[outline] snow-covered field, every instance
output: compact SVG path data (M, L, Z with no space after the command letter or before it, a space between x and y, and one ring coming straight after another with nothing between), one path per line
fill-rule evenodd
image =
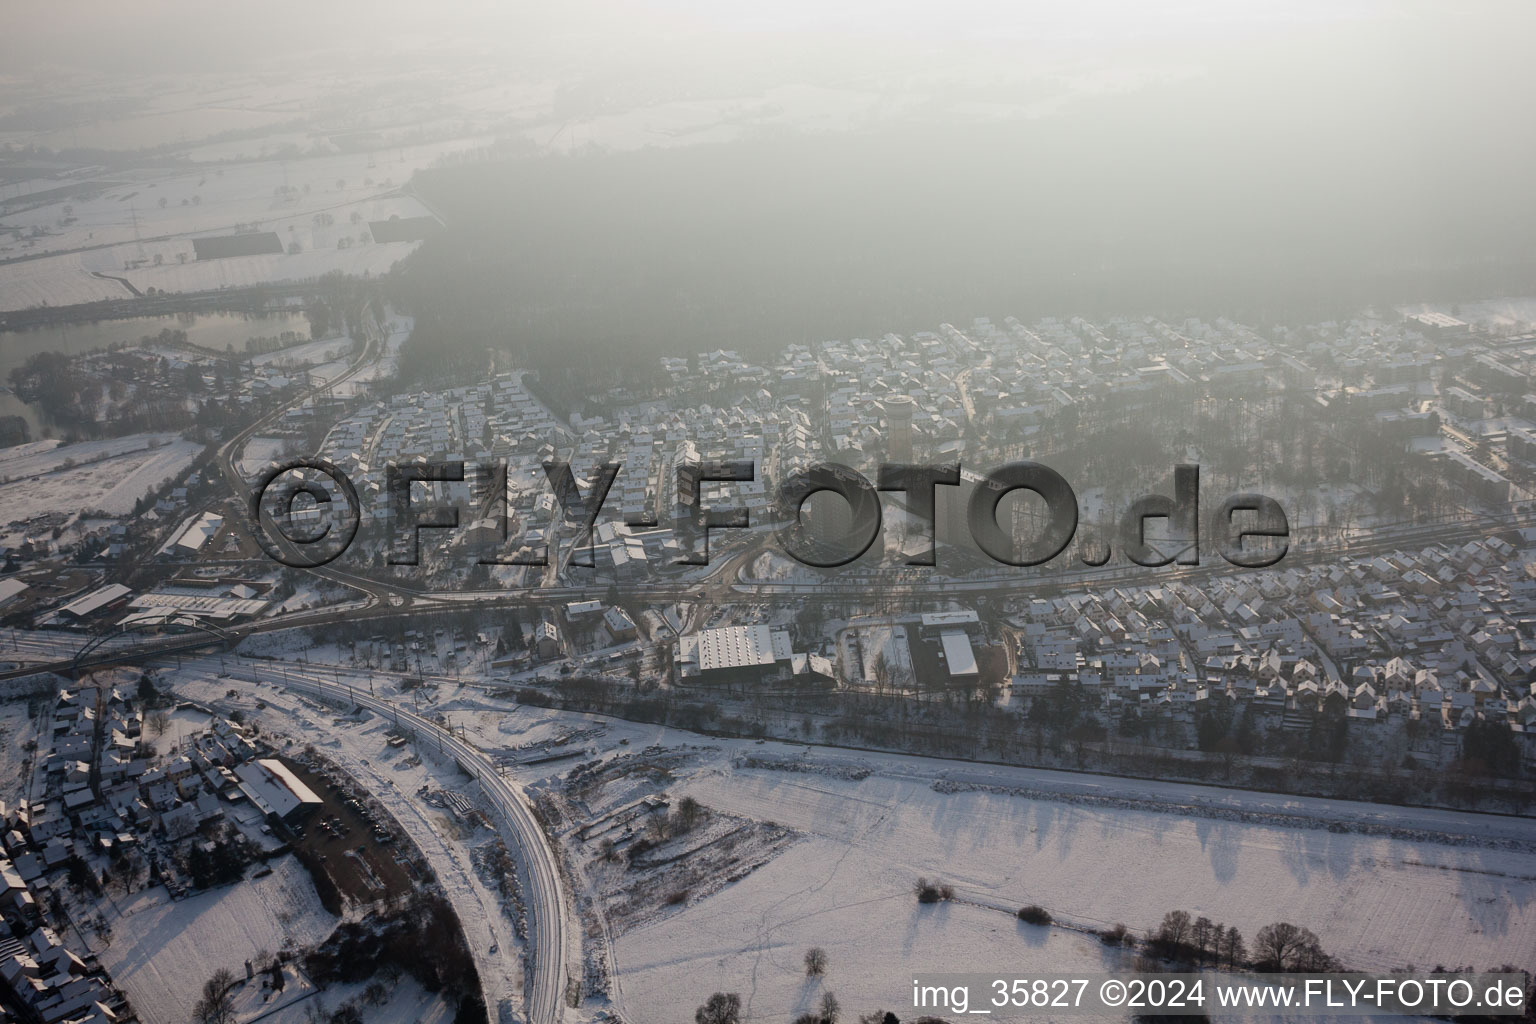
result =
M355 345L351 338L333 337L311 341L251 357L248 362L257 366L293 367L317 365L345 357Z
M387 332L381 356L362 368L353 376L335 388L334 392L338 397L351 398L367 393L374 382L392 376L397 370L400 351L414 326L414 318L398 316L387 323Z
M260 1017L262 1024L312 1024L316 1020L325 1020L347 1001L358 1005L367 1024L449 1024L454 1018L453 1010L440 994L430 993L408 976L397 982L387 1001L381 1005L370 1005L362 998L368 982L336 986L314 993L302 1000L271 1011Z
M0 503L7 521L19 521L51 511L97 509L114 516L128 515L146 492L183 472L201 452L201 446L172 434L140 434L103 441L55 447L56 442L39 442L0 451Z
M24 243L7 238L0 242L0 259L86 249L98 252L132 248L195 235L231 231L236 224L286 232L287 222L346 231L354 208L363 221L424 213L419 201L394 193L428 157L405 150L400 160L393 151L370 168L368 156L355 154L286 161L259 161L187 170L150 167L123 171L100 180L101 190L34 207L9 211L6 225L45 233ZM333 225L315 225L311 218L318 212L332 212ZM151 248L134 257L154 256Z
M742 999L744 1021L787 1021L816 1008L824 992L833 991L849 1018L886 1008L907 1019L913 974L997 970L1027 976L1043 973L1098 973L1129 966L1130 957L1078 932L1021 924L1010 910L959 903L920 906L913 897L909 875L865 876L866 862L842 842L800 842L769 865L687 911L624 936L615 943L626 1019L636 1024L675 1024L686 1019L714 991L736 992ZM829 969L821 979L806 978L802 957L812 945L826 950Z
M288 441L282 438L254 437L243 448L237 469L247 477L253 477L272 462L276 461L286 448Z
M86 262L94 253L70 253L6 265L0 269L0 310L19 310L44 305L73 305L109 299L127 298L132 294L118 281L96 277Z
M481 749L510 752L576 729L598 757L621 756L655 743L684 753L665 790L674 803L687 795L716 812L786 826L802 835L772 861L709 895L652 912L615 938L616 1008L637 1024L683 1021L713 990L740 992L751 1020L790 1020L828 989L855 1015L883 1005L899 1013L911 970L1100 971L1119 966L1118 956L1081 931L1121 922L1144 935L1170 910L1181 909L1238 926L1250 941L1263 925L1283 919L1310 928L1347 967L1361 969L1530 963L1536 944L1536 828L1526 819L1285 796L1218 788L729 739L502 703L480 690L439 679L437 693L419 695ZM442 773L384 765L378 722L345 728L262 685L264 727L294 727L382 793L401 821L422 820L407 792ZM943 880L957 890L954 904L922 908L911 893L918 876ZM1011 912L1028 902L1045 906L1064 927L1045 930L1018 925ZM529 786L553 785L571 762L516 768L512 777ZM827 948L832 965L825 980L808 983L799 959L811 944ZM188 664L177 685L212 696L232 685ZM445 879L455 876L453 846L435 829L419 838L437 850ZM455 899L485 906L496 899L471 878ZM377 673L380 694L392 692L389 673ZM265 679L271 668L246 663Z
M291 855L269 862L274 873L172 902L163 887L154 887L117 901L121 914L111 917L112 935L110 944L97 949L102 962L147 1024L178 1024L189 1019L202 985L214 971L224 966L243 978L245 960L258 954L323 941L335 926L337 919L324 910L307 872Z
M373 243L369 225L372 221L428 215L420 201L397 190L414 172L443 150L439 147L406 147L375 159L354 153L284 161L261 161L190 170L151 168L125 171L99 182L99 190L29 207L24 197L7 196L19 205L6 211L6 225L27 237L0 237L0 311L126 298L134 294L121 278L140 291L199 291L311 279L332 271L358 275L382 273L419 244L414 242ZM192 237L251 230L277 232L285 252L273 255L197 260Z
M383 274L421 243L395 242L305 249L299 252L177 262L192 249L188 238L139 244L131 243L97 250L48 256L23 262L0 265L0 310L18 310L44 305L65 305L131 297L132 293L118 278L129 281L143 293L151 288L167 292L203 291L309 280L334 271L357 276ZM124 264L147 258L159 256L163 263L127 269Z
M0 703L0 791L8 801L25 794L29 756L26 746L37 739L37 722L30 714L29 702L22 700L13 700ZM0 658L20 660L8 647L0 647Z
M116 272L130 281L142 291L152 288L168 292L190 292L254 286L260 284L306 281L334 271L355 277L383 274L417 247L418 242L391 242L355 246L343 249L331 248L314 249L292 254L288 253L196 261Z
M916 874L941 875L964 895L1015 905L1039 902L1060 919L1095 928L1121 921L1140 933L1154 927L1167 910L1185 909L1238 925L1249 936L1271 920L1289 920L1312 928L1346 965L1367 969L1464 962L1482 966L1529 957L1536 943L1536 854L1333 832L1323 828L1280 828L1151 811L1091 807L991 793L939 793L920 782L873 776L861 782L823 776L746 770L705 774L680 790L724 811L778 821L828 841L867 884L866 899L907 888Z
M873 776L860 782L816 773L732 769L719 763L672 789L720 811L782 823L810 835L770 865L698 904L624 935L616 943L625 1007L636 1024L680 1020L715 990L740 992L750 1019L790 1019L820 987L807 984L799 959L809 945L826 947L832 966L824 983L854 1013L896 1004L912 971L996 970L1030 973L1106 970L1111 954L1092 938L1056 928L1045 938L1006 913L1029 902L1043 905L1060 921L1091 929L1122 921L1141 934L1154 927L1167 910L1183 909L1237 925L1249 938L1269 921L1288 920L1311 928L1347 966L1363 968L1528 962L1536 945L1536 854L1335 833L1321 828L1274 828L1151 811L1086 808L1067 803L980 792L939 793L920 781ZM940 908L919 906L912 896L912 881L921 874L954 885L961 903ZM1536 840L1536 830L1516 822L1511 830Z

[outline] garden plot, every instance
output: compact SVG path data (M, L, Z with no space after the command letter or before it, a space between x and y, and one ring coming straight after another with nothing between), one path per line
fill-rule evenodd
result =
M659 751L619 757L571 772L565 793L545 797L566 821L578 824L565 837L573 861L581 864L612 934L618 934L703 899L764 866L797 838L789 828L716 812L688 798L674 804L662 788L676 770L693 759L689 752Z

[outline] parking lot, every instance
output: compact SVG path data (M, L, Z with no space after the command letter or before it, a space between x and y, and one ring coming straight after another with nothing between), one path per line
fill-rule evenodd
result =
M384 815L370 812L366 805L348 790L344 779L339 784L323 773L296 762L285 762L324 802L295 832L294 848L311 863L323 870L343 899L365 903L409 893L414 889L413 868L394 842L395 825Z

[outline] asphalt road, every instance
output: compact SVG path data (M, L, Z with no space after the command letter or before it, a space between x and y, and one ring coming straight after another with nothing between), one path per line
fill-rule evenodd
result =
M530 803L520 788L499 774L494 763L477 748L461 740L432 721L393 702L367 695L356 687L350 687L345 701L397 722L421 735L430 735L470 774L478 779L503 831L513 840L526 868L529 883L527 907L531 986L525 991L527 1016L531 1024L554 1024L562 1019L568 975L568 943L580 933L568 925L569 908L553 851L534 817ZM336 682L327 683L319 671L288 665L284 685L328 700L341 697ZM475 949L476 958L510 955L510 951L500 950L495 954ZM494 1015L495 1001L487 997L487 1010Z

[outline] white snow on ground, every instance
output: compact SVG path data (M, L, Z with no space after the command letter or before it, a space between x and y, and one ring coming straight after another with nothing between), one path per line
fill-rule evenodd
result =
M387 334L380 357L362 368L354 375L335 389L335 394L339 397L348 398L367 393L373 382L392 376L398 367L399 353L414 326L414 318L395 316L387 325Z
M913 898L911 877L900 873L867 878L863 859L839 842L820 841L799 843L775 861L692 909L618 939L614 950L624 972L622 982L626 1019L635 1024L670 1024L691 1019L694 1010L715 990L740 994L744 1021L787 1021L816 1008L824 992L834 992L847 1019L886 1008L909 1020L913 974L996 970L1023 978L1044 973L1098 973L1130 966L1130 957L1078 932L1021 924L1011 911L960 903L922 906ZM829 967L824 978L807 978L802 957L812 945L826 949ZM1119 1014L1097 1019L1124 1020Z
M311 341L251 357L248 361L252 365L286 367L309 366L329 362L346 356L354 346L352 339L345 337L330 337Z
M0 274L0 310L21 310L43 305L68 305L131 297L131 293L121 282L93 276L85 263L92 253L72 253L4 265Z
M418 246L419 242L391 242L356 246L344 249L328 248L300 252L206 260L114 272L130 281L142 291L152 288L168 292L206 291L263 284L312 280L335 270L350 276L381 275Z
M30 755L26 748L28 742L36 742L38 721L31 716L29 701L22 700L0 703L0 792L8 801L26 795L26 785ZM8 653L5 645L0 645L0 658Z
M55 630L30 630L7 628L0 635L0 657L18 662L49 662L63 660L73 656L88 639L80 635L65 633Z
M1263 925L1283 919L1308 927L1351 969L1472 965L1480 968L1527 960L1536 945L1536 831L1527 819L1322 799L745 740L706 738L678 730L505 704L472 687L437 679L438 690L417 695L481 748L495 754L575 729L604 756L656 743L699 746L666 786L673 802L687 795L720 812L785 825L805 835L775 861L698 902L663 910L616 939L616 1009L638 1024L683 1021L713 990L737 991L750 1003L749 1020L787 1020L828 987L854 1014L897 1005L910 970L1103 971L1114 954L1076 931L1122 922L1144 935L1170 910L1182 909L1238 926L1250 941ZM462 848L427 824L412 794L420 779L455 787L451 771L407 767L381 745L381 722L348 727L263 684L263 728L294 728L300 741L316 742L378 793L424 847L459 905L496 907L496 898L462 867ZM252 662L221 680L207 664L178 672L178 687L213 700L246 677L275 678L271 667ZM956 904L919 908L910 891L917 876L940 879L957 889ZM1042 905L1067 927L1043 932L1018 925L1010 913L1028 902ZM809 944L828 948L833 966L824 982L807 984L799 959ZM520 783L537 786L570 764L515 769ZM376 671L378 693L393 692L391 674ZM330 684L332 672L315 666L309 672ZM487 941L474 923L470 942Z
M17 521L56 510L99 509L112 516L128 515L146 492L181 474L201 452L201 446L172 434L139 434L107 441L91 442L45 449L40 443L0 452L0 479L9 479L0 489L0 505L8 521ZM75 465L64 468L71 459Z
M288 442L284 438L255 437L249 440L243 450L237 467L240 473L248 478L254 476L281 456Z
M167 292L202 291L311 280L332 271L361 276L382 274L421 243L417 242L366 243L339 249L333 244L305 248L299 252L200 260L194 259L190 238L171 238L53 255L0 265L0 310L19 310L42 306L56 306L133 297L133 291L122 282L128 281L142 293L151 288ZM345 225L357 236L367 225Z
M425 804L415 795L424 785L433 790L466 790L465 780L451 760L439 763L430 749L419 750L420 760L413 764L412 750L398 751L386 745L388 723L374 717L354 726L336 719L334 709L319 709L311 699L264 684L255 691L268 706L258 711L241 704L246 714L259 720L264 734L291 735L301 742L313 743L320 752L364 786L382 804L422 852L460 918L485 991L492 1021L506 1018L502 1010L522 1009L523 969L520 940L499 895L475 872L470 855L471 847L495 838L489 830L457 827L448 812ZM250 692L252 675L280 684L281 677L269 663L249 662L220 678L217 660L187 661L183 669L163 676L180 693L219 707L231 686ZM308 673L329 683L331 672L318 668ZM306 674L305 667L290 665L288 670L297 677ZM475 800L477 793L471 788L466 794Z
M1235 924L1250 938L1265 924L1282 919L1310 927L1349 968L1375 969L1467 963L1482 967L1527 957L1536 946L1536 854L1310 828L1277 827L1184 814L1075 804L1065 799L1034 799L989 792L940 793L921 780L875 776L859 781L808 773L721 768L700 775L675 790L725 812L779 822L825 840L823 856L846 858L848 874L836 900L850 904L906 890L917 875L941 876L964 895L1016 907L1037 902L1061 920L1093 928L1121 922L1144 934L1169 910L1183 909ZM1400 810L1405 821L1458 819L1475 835L1479 816ZM1528 822L1492 819L1488 832L1535 839ZM977 776L1028 783L1030 772L982 768ZM900 772L905 766L874 755L863 760L869 767ZM1122 780L1091 780L1114 793ZM763 883L755 876L739 884L752 888ZM1128 803L1136 799L1133 786L1123 791Z
M84 249L89 253L114 252L107 266L93 265L93 269L122 268L125 259L141 259L166 242L187 251L186 236L234 231L236 225L257 225L263 230L277 230L289 241L288 223L305 248L334 247L335 236L358 233L370 221L415 216L426 211L418 199L397 192L414 172L456 146L423 146L392 150L375 156L364 153L315 158L260 161L186 170L150 167L119 171L103 179L103 191L7 212L6 225L21 227L26 235L39 228L45 234L20 240L0 235L0 258ZM316 224L314 214L330 212L333 224ZM27 265L19 262L0 269L0 281L4 281L13 268ZM72 207L67 223L61 223L64 205ZM286 184L293 190L281 196L275 191ZM350 221L354 210L360 218L358 227Z
M453 1011L441 995L428 992L412 979L406 976L398 982L385 1004L377 1006L367 1004L361 999L368 982L335 986L314 993L297 1003L291 1003L260 1018L263 1024L312 1024L313 1019L328 1019L327 1014L335 1012L342 1004L351 1001L358 1005L367 1024L450 1024L454 1017Z
M148 889L118 901L120 916L109 916L112 932L111 944L97 950L103 964L147 1024L178 1024L188 1019L205 980L222 966L244 976L243 962L261 951L275 952L287 946L301 946L321 941L333 931L337 919L324 910L306 870L290 855L270 862L273 874L172 901L162 886Z
M176 435L138 435L101 441L84 442L66 447L58 439L46 439L6 448L0 450L0 478L13 480L57 471L67 459L79 463L141 450L149 444L172 440Z
M350 365L347 359L339 358L308 369L310 385L314 386L329 382L345 374Z
M279 614L332 605L340 606L335 597L334 587L324 582L317 582L308 578L299 580L292 595L276 609Z

